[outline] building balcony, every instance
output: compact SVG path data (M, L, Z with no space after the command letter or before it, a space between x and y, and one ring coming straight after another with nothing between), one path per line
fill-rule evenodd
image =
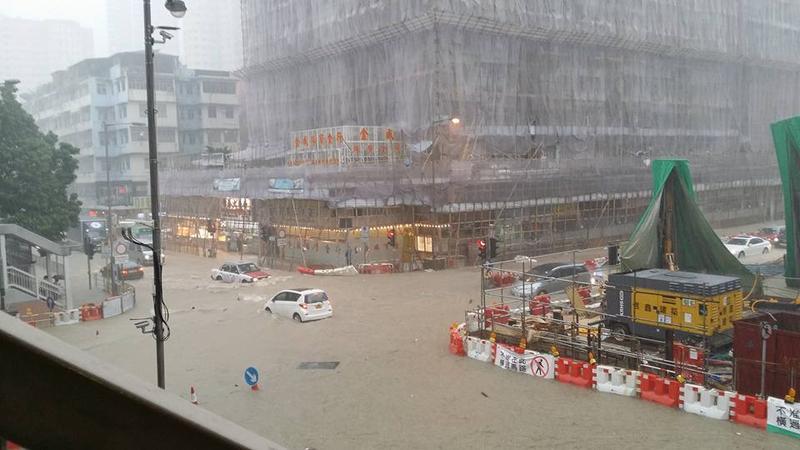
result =
M132 141L124 144L110 145L109 148L109 157L112 158L123 155L134 154L145 154L149 153L149 145L147 140L143 141ZM158 153L166 153L177 152L177 142L158 142ZM89 155L93 154L97 158L105 158L105 150L103 146L95 147L94 153L90 151L85 154Z
M134 89L128 89L128 97L129 101L136 102L146 102L146 90ZM176 102L176 96L174 92L160 91L156 91L155 94L156 102L159 103L172 102Z
M149 182L149 168L139 168L135 169L128 169L120 171L112 171L109 173L110 181L112 185L129 182ZM95 176L98 183L102 184L106 182L106 175L105 171L96 171Z
M200 102L204 104L229 105L239 105L239 99L236 94L205 93L200 93Z
M207 129L239 129L239 121L235 118L228 118L218 113L217 118L204 118L202 124L202 128Z
M91 184L96 182L95 173L77 173L76 176L74 183L79 184Z

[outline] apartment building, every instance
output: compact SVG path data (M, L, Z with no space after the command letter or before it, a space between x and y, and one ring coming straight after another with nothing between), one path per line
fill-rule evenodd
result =
M119 208L146 209L149 197L149 175L146 88L143 53L127 51L104 58L86 59L52 75L52 80L24 98L26 108L33 116L42 130L55 132L61 140L79 148L79 168L73 191L77 193L87 208L104 207L108 203L107 172L111 181L111 204ZM238 102L236 94L236 81L229 72L188 69L175 56L157 53L155 60L155 82L158 150L162 157L184 152L200 152L210 148L228 147L231 151L238 149ZM108 142L108 160L104 152Z

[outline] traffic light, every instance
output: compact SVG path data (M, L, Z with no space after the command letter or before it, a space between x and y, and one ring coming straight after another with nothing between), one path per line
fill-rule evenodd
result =
M84 252L90 260L92 259L95 253L99 252L99 244L93 239L89 236L87 234L84 238Z
M496 238L492 237L493 238L489 238L489 258L496 258L497 256L497 247L498 241Z
M387 233L387 240L388 240L387 244L392 247L396 247L396 236L395 231L392 227Z
M214 234L216 230L216 226L214 220L212 219L208 219L206 229L209 234Z
M262 224L260 227L260 237L262 241L266 242L269 240L270 232L269 233L269 228L266 224Z
M484 260L486 259L486 244L485 240L481 239L480 238L477 242L478 249L480 258Z

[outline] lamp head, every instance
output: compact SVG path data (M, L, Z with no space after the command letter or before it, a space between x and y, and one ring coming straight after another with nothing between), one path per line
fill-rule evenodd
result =
M165 8L169 11L172 16L176 18L181 18L185 16L187 8L183 0L166 0L165 4Z

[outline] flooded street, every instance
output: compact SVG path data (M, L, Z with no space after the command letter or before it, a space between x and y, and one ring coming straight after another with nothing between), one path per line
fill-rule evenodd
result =
M363 448L543 448L581 446L590 435L595 448L616 448L636 440L642 448L791 448L796 444L787 438L749 428L703 418L632 399L600 394L504 371L490 365L448 354L447 328L453 322L463 322L464 310L479 302L479 268L347 277L316 277L272 270L273 277L252 286L220 283L210 280L210 270L224 261L171 253L165 270L165 297L170 310L171 337L166 343L166 389L188 400L190 385L196 388L200 405L290 448L344 449ZM49 329L49 333L155 384L154 340L139 333L130 319L149 316L152 272L149 268L143 280L136 281L137 305L133 311L111 319ZM263 313L263 301L283 288L316 287L327 290L334 308L334 318L303 324ZM243 373L248 366L255 366L261 373L261 391L252 391L244 384ZM302 362L340 362L335 369L297 369Z

